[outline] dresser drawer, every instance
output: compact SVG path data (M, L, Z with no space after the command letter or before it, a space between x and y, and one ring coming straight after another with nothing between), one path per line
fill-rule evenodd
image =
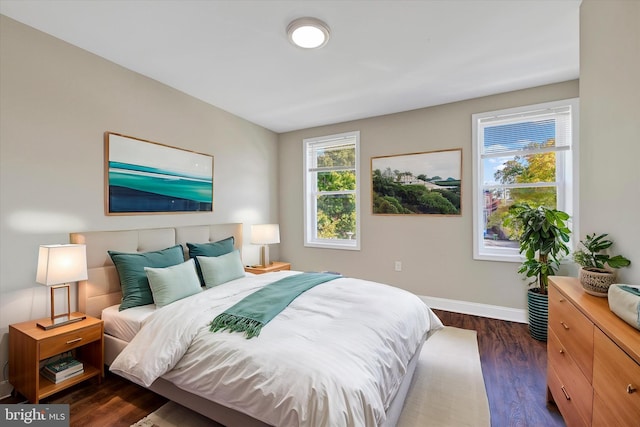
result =
M594 327L592 322L585 316L567 299L552 285L549 289L549 329L554 332L559 340L562 344L565 351L569 353L586 378L591 384L593 371L593 333Z
M96 341L101 339L102 332L102 328L101 324L97 324L80 329L41 340L40 343L40 359L42 360L84 345L91 342Z
M593 390L591 384L579 368L572 357L565 349L554 332L550 331L548 335L547 349L548 357L548 384L555 402L560 409L568 425L590 425L593 396Z
M602 332L597 327L594 334L594 376L593 381L594 393L597 397L593 412L614 414L619 426L638 426L640 422L640 366Z
M617 427L624 427L625 425L620 421L615 413L606 405L601 397L596 393L594 395L592 427L611 427L613 424ZM626 424L631 427L637 427L634 425Z

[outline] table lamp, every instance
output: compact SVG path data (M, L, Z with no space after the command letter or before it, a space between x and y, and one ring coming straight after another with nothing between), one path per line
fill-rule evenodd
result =
M260 259L261 265L265 267L271 264L269 257L269 249L268 245L280 243L279 224L260 224L251 226L251 244L258 244L262 245L261 252L261 257Z
M39 321L38 326L46 330L82 320L87 316L71 316L70 309L70 287L69 283L87 279L86 245L78 244L60 244L56 245L40 245L39 252L36 282L50 287L51 305L51 318ZM56 289L66 289L67 303L65 313L55 314L55 293Z

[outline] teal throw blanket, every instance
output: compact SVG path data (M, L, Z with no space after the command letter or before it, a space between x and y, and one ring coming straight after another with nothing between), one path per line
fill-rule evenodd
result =
M216 317L209 325L212 332L227 330L231 332L244 332L248 339L259 335L262 327L270 321L293 301L299 295L315 286L341 277L340 275L325 273L302 273L290 276L267 285L263 288L249 295Z

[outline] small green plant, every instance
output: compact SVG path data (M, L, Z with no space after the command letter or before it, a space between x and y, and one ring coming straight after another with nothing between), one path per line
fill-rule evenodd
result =
M504 224L514 228L520 247L520 253L525 255L525 260L518 271L533 279L529 284L538 284L538 293L546 295L548 286L548 276L555 274L562 259L571 252L566 244L569 240L570 230L567 225L569 215L562 211L541 206L534 208L525 203L511 205Z
M594 234L587 235L585 239L580 241L581 247L573 253L573 260L584 268L595 268L605 270L607 265L611 268L615 269L628 266L631 262L630 260L621 255L611 256L602 252L612 246L613 241L607 238L608 234L604 233L599 235Z

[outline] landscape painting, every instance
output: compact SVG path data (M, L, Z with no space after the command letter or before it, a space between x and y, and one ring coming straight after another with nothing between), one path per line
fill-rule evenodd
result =
M107 132L105 136L105 194L107 215L121 215L192 212L213 212L213 157L211 156L118 134Z
M372 213L380 215L461 215L462 148L447 150L376 157L371 158L372 184Z

